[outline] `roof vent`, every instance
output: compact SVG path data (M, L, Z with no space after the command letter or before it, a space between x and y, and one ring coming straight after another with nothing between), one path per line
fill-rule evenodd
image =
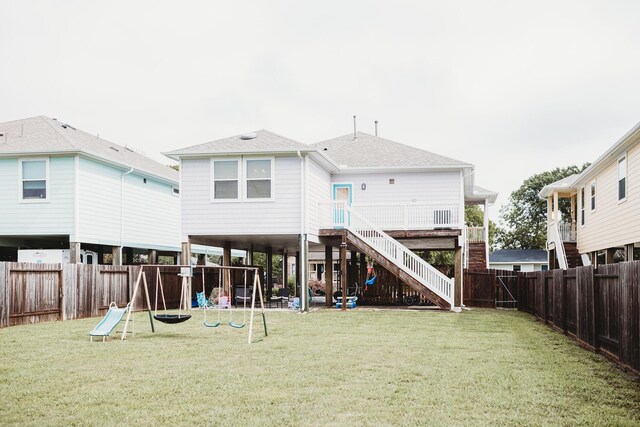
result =
M112 146L109 147L109 148L117 152L118 152L120 151L116 148Z
M257 134L253 132L249 133L246 133L241 135L240 138L242 140L251 140L256 138L257 136Z

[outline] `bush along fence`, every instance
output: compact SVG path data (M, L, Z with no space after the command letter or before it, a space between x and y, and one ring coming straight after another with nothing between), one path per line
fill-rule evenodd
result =
M599 352L621 365L640 375L640 260L609 265L579 267L574 269L524 273L508 271L488 270L472 270L465 272L465 306L514 308L531 314L557 331L575 338L580 345L592 351Z

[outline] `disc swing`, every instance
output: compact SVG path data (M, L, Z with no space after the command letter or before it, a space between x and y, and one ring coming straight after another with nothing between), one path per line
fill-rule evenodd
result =
M222 271L219 271L218 278L218 299L217 318L217 322L207 322L207 307L203 308L204 314L204 320L203 322L204 326L213 328L221 326L220 315L221 309L220 298L222 291ZM203 291L203 295L206 295L205 290L205 277L204 268L202 268L202 277Z
M243 289L244 289L242 297L243 301L243 319L242 323L237 323L233 321L232 316L232 310L229 310L229 320L228 324L232 327L238 329L246 327L246 309L247 303L246 305L247 299L247 270L244 270L244 285ZM230 285L231 283L231 274L230 270L227 270L229 280ZM236 301L238 297L236 294Z
M155 319L162 323L171 324L175 324L184 322L190 319L191 315L181 313L183 305L183 300L189 300L185 298L188 289L188 285L187 276L190 275L184 268L181 268L180 276L182 277L180 302L178 314L168 314L167 311L166 302L163 290L163 286L159 268L157 268L156 281L156 292L154 318ZM158 302L158 287L160 291L165 314L157 314Z

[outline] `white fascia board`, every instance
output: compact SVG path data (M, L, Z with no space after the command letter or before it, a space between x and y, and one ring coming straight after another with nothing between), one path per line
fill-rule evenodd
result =
M72 154L78 154L82 152L81 150L77 149L67 149L63 150L46 151L38 150L30 150L20 151L4 152L0 152L0 158L6 158L34 156L60 156Z
M302 154L310 153L316 151L315 149L307 149L303 148L301 149L290 149L284 150L280 149L266 150L249 150L239 151L217 152L171 152L161 153L161 154L174 160L187 159L205 158L221 156L230 156L253 155L286 155L297 156L298 151Z
M339 166L339 170L335 174L369 173L394 172L418 172L441 171L458 171L468 169L473 169L473 165L439 165L437 166L390 166L368 167L355 167Z

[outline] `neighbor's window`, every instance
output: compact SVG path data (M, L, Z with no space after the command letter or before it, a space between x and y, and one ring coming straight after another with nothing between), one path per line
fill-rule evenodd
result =
M585 195L584 186L580 191L580 198L579 202L580 204L581 220L581 225L585 225Z
M626 155L618 160L618 200L620 201L626 199L626 188L627 174Z
M238 160L216 160L212 162L213 168L213 198L217 200L233 200L239 198L239 164Z
M246 160L246 195L247 199L270 199L272 196L272 159L256 159L254 160Z
M37 160L21 160L21 167L22 195L22 199L27 200L47 200L47 194L48 159L39 159Z
M596 183L594 180L591 184L590 189L591 209L592 211L596 209Z

